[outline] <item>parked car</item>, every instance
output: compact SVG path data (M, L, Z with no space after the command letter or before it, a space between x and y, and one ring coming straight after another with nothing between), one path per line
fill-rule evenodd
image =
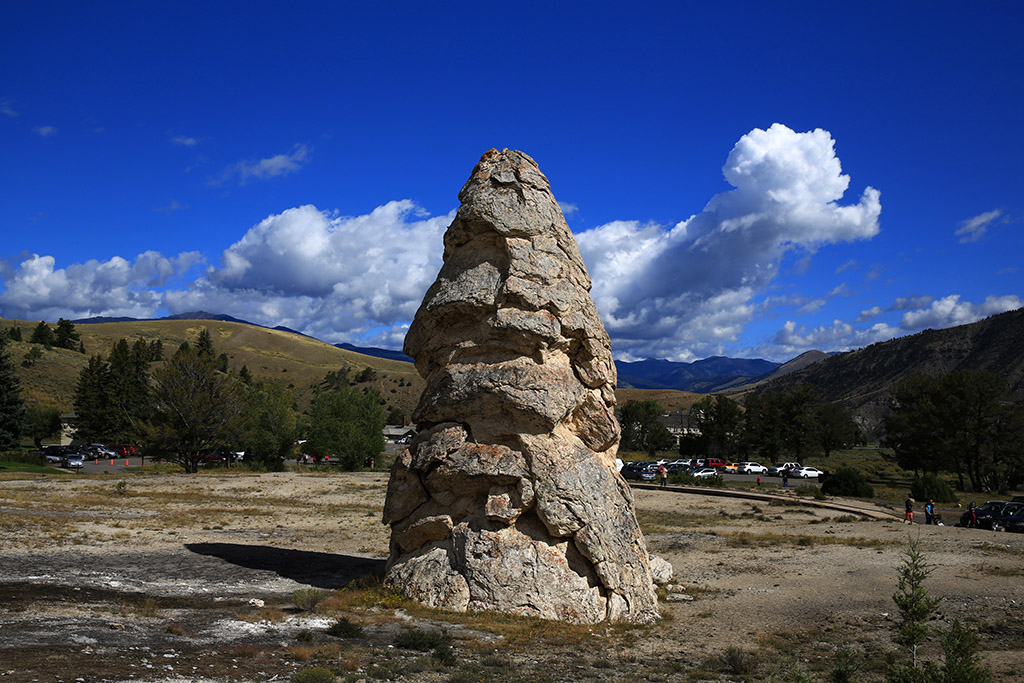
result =
M1007 521L1014 521L1014 515L1024 510L1024 503L1016 502L1008 502L997 515L993 516L991 528L996 531L1007 530ZM1024 516L1019 519L1024 520Z
M745 474L767 474L768 468L756 462L741 462L740 464L739 472Z
M717 469L710 467L701 467L691 473L694 478L710 478L718 475L719 473Z
M709 467L719 469L725 469L725 463L721 459L717 458L704 458L696 460L696 465L700 467Z
M227 457L219 453L207 453L199 457L199 463L205 465L218 465L227 463Z
M824 472L814 467L802 467L797 469L792 470L788 476L805 479L810 478L817 478L825 473Z
M1005 507L998 521L998 526L1002 528L1007 532L1024 533L1024 502L1016 503L1012 502Z
M131 444L118 444L109 446L109 447L117 456L126 457L137 455L137 450L135 446Z
M784 472L788 472L794 469L802 468L802 465L797 462L786 462L784 463L778 463L768 468L767 474L771 476L779 476L781 477Z
M80 469L84 467L84 455L77 453L69 453L64 456L62 467L69 469Z
M992 529L993 525L993 518L998 518L1001 514L1003 510L1008 504L1006 501L987 501L973 510L977 518L977 528ZM971 510L969 509L961 515L960 526L966 527L971 525Z
M627 480L648 481L654 481L656 477L655 471L651 467L649 463L643 462L626 462L621 471L622 476Z
M740 463L736 462L732 462L730 463L726 463L723 468L724 472L731 473L739 473Z

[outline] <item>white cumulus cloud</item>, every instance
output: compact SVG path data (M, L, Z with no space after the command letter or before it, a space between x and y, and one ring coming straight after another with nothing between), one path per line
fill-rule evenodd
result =
M843 174L831 134L821 129L800 134L778 123L766 130L756 129L740 138L729 155L722 172L735 189L713 196L701 212L671 227L625 221L614 222L577 234L580 249L594 282L593 297L614 341L614 352L621 358L657 357L682 359L720 353L725 344L735 340L754 313L753 298L776 278L781 260L789 253L805 258L824 245L871 238L879 232L880 192L868 186L857 203L839 204L849 186L850 176ZM710 302L730 301L731 308L716 312L717 325L699 324Z
M989 316L1020 308L1024 303L1017 295L987 296L984 302L977 304L967 301L961 301L960 295L954 294L932 301L930 307L906 312L901 318L900 325L904 331L915 332L930 328L943 328L975 322Z
M426 291L440 270L443 247L442 236L455 213L430 218L408 200L390 202L361 216L337 216L307 204L265 218L222 254L220 265L210 267L204 276L186 289L166 294L167 308L174 313L200 309L221 312L262 324L286 326L331 342L352 341L400 347L406 329Z
M98 315L144 317L151 317L162 303L159 290L171 279L182 275L201 260L198 252L187 252L168 259L153 250L138 255L133 262L117 256L105 261L92 260L56 269L54 257L46 255L32 255L5 276L5 288L0 294L0 308L6 318L55 320L59 317L78 318Z
M37 126L32 129L36 134L42 137L49 137L57 133L57 128L53 126L47 125L42 126Z

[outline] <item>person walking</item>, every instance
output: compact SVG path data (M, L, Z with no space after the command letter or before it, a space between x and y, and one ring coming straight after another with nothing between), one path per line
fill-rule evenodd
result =
M660 488L667 488L667 481L668 471L664 463L660 464L658 469L660 480Z

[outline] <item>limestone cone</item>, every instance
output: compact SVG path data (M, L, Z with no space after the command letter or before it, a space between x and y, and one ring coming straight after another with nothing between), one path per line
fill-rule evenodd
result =
M444 265L415 317L404 345L427 384L414 415L419 435L392 468L384 514L392 532L386 581L422 603L451 610L494 610L579 623L603 621L651 622L658 614L647 551L636 520L631 491L614 468L620 430L613 413L615 376L609 340L589 293L591 283L573 237L543 175L532 158L518 151L487 151L460 193L461 208L445 235Z

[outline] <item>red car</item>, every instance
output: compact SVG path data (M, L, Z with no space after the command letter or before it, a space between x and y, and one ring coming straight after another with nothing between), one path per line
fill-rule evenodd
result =
M115 445L108 447L120 456L128 457L137 455L137 450L135 446L131 444L119 444Z

